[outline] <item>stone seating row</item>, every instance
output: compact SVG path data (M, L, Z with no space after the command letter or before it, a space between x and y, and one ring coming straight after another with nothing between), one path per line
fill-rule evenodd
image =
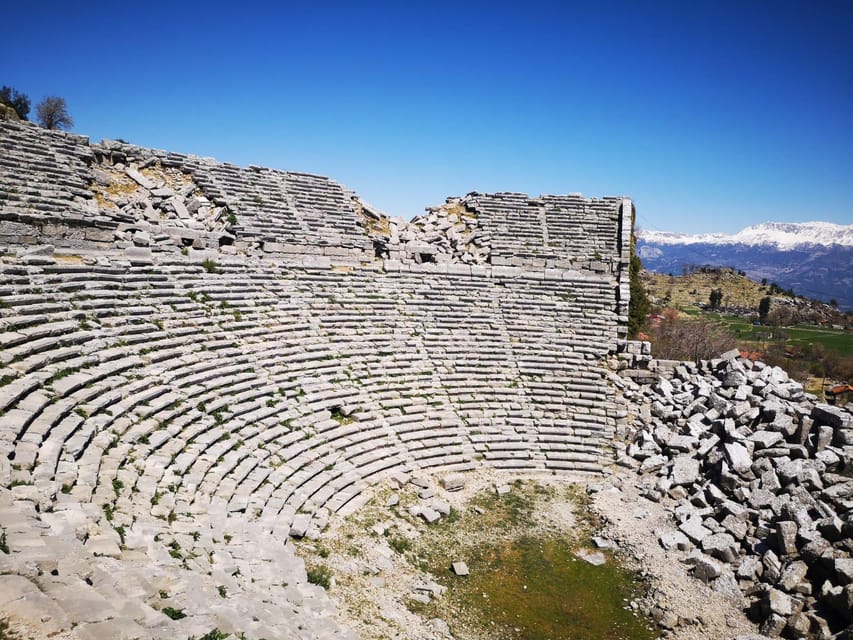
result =
M190 171L198 184L215 200L227 205L237 218L235 228L242 239L251 239L317 246L336 246L366 248L366 237L357 217L352 200L338 184L324 177L266 169L258 167L243 168L232 165L190 161L183 162L182 167Z
M451 334L465 318L449 318L454 324L434 331L450 337L448 345L459 352L432 349L425 340L413 355L405 355L413 332L429 336L419 315L388 322L388 301L372 297L367 279L332 273L313 276L313 291L322 280L335 295L314 295L309 298L319 318L305 319L306 291L298 301L286 296L299 290L298 284L284 278L266 281L263 287L222 286L222 274L198 273L192 289L205 295L207 302L191 301L184 303L197 313L169 313L170 297L154 297L144 310L161 318L165 332L149 322L134 324L135 307L125 304L127 298L157 290L178 290L152 269L148 290L137 286L146 279L142 271L130 269L125 282L119 282L109 273L110 290L91 282L92 291L113 292L108 308L117 314L91 317L96 324L108 319L112 350L100 351L98 363L52 381L50 389L64 400L93 384L101 391L105 380L111 388L98 396L102 403L77 395L78 406L68 405L56 415L45 413L38 429L18 435L13 462L19 475L35 468L40 482L55 472L83 500L111 483L98 479L99 435L107 431L128 447L130 457L141 436L132 429L122 431L116 425L126 417L133 424L153 424L176 402L191 406L207 403L206 415L193 408L180 415L188 418L170 441L183 434L182 453L199 460L206 450L205 439L197 440L198 433L214 433L209 415L227 403L230 409L219 414L218 419L236 426L241 416L274 417L276 412L264 404L274 396L271 390L304 373L348 379L347 366L359 367L353 371L364 386L362 405L380 407L389 418L372 422L385 437L371 440L372 447L341 456L337 445L351 447L359 444L347 430L331 430L312 447L292 443L279 449L283 463L295 467L259 508L278 501L298 509L317 495L343 507L341 495L393 464L444 463L470 466L478 452L464 432L464 421L490 420L500 423L500 407L506 403L511 380L495 391L488 385L514 357L513 346L500 358L494 358L494 348L508 331L484 331L485 341L477 334L489 314L472 313L470 336L462 342ZM258 483L268 479L262 469L265 461L230 454L239 438L232 433L211 459L194 467L177 464L181 477L188 473L204 490L229 502L239 495L241 503L251 498ZM532 377L563 370L546 339L532 368L513 398L530 403L531 415L567 415L574 402L562 379L555 381L552 394ZM532 463L522 451L531 444L512 438L513 430L482 440L484 459L503 465ZM408 384L383 400L394 378L382 367L371 377L369 358L378 335L388 354L404 352L397 371ZM74 304L74 296L88 290L70 286L60 289L55 280L67 275L69 284L80 277L80 269L64 271L56 267L45 274L60 293L57 298ZM294 386L284 390L290 407L306 405L290 417L316 416L330 397L319 396L318 405L296 398ZM355 466L335 477L337 493L325 489L323 469L330 465L329 456ZM255 379L259 368L268 372L270 383L255 392L240 385L234 367L244 367L238 373L250 380ZM221 308L222 300L231 300L237 309L256 314L247 328L231 321L229 307ZM83 344L92 331L77 331L76 321L61 320L43 325L65 330ZM430 420L436 405L422 402L425 394L447 414L465 418L436 423ZM597 382L577 379L576 399L598 401L602 393L583 395L586 382L594 390ZM342 282L354 290L354 299L345 301L346 308L337 307ZM23 372L27 376L56 371L48 361ZM421 372L442 367L449 376L441 383L438 376L420 377ZM87 463L85 478L74 478L72 469L83 461ZM395 420L407 411L422 418L411 429L412 421ZM30 300L10 295L10 310ZM271 320L275 328L267 335L256 327ZM75 366L90 365L91 353L85 353ZM194 331L201 331L207 340L187 341ZM35 384L25 398L13 401L14 410L33 395ZM162 384L146 384L144 379L159 376ZM211 473L221 455L228 463ZM494 418L485 417L490 405L496 409ZM196 364L185 363L190 354L194 361L209 353ZM138 368L143 382L130 376ZM86 457L87 448L95 446L95 455ZM144 434L146 440L158 433L152 429ZM358 472L359 464L368 468L368 475ZM152 453L141 448L138 459ZM310 508L321 508L323 503L314 501ZM256 307L252 297L264 296ZM525 345L536 354L537 344ZM477 407L486 407L486 413L477 414ZM520 361L519 373L523 375L524 361ZM358 427L372 433L361 421ZM547 403L537 401L531 390ZM280 346L290 338L292 346ZM465 398L468 389L477 393ZM72 413L72 407L87 415ZM418 315L425 307L416 305Z
M391 275L372 272L299 271L223 264L218 273L178 262L147 267L47 266L22 270L2 289L3 374L12 376L0 389L6 409L0 420L0 441L12 457L0 463L4 485L30 492L53 511L84 507L89 537L83 549L107 559L133 553L180 575L201 592L226 583L230 592L253 596L277 588L258 567L234 561L255 583L225 574L204 559L223 556L222 519L237 518L261 532L285 534L293 527L319 532L331 513L356 510L365 498L365 489L392 470L467 470L483 465L509 469L580 473L600 469L600 445L613 429L607 413L591 413L607 401L596 365L577 349L577 334L558 319L583 301L554 299L567 284L544 284L530 295L520 283L457 277L449 287L440 276ZM189 590L170 593L168 602L191 611L199 606ZM522 331L524 309L535 309L537 332ZM210 620L198 614L187 628L198 634ZM152 626L163 624L162 614L146 610ZM588 287L590 296L604 296L604 285ZM39 354L61 354L62 358L39 360ZM444 294L456 296L451 306L441 299Z
M0 125L0 212L6 215L17 213L39 216L45 214L62 217L71 212L79 217L94 216L96 211L86 204L94 195L87 189L90 182L88 166L92 155L88 148L88 138L60 132L50 132L28 124L2 120Z
M141 222L133 216L95 197L96 169L147 167L156 164L189 175L207 198L219 206L226 206L234 218L232 228L240 242L269 244L274 247L289 245L323 252L323 248L336 248L360 254L372 250L353 195L329 178L307 174L285 172L257 167L245 168L181 154L167 153L114 141L92 144L83 136L45 130L28 123L0 122L0 221L21 222L38 227L29 232L7 224L0 232L4 238L45 233L63 246L91 241L112 243L114 230L123 224ZM66 228L45 227L57 223L92 229L68 233ZM139 215L145 210L140 204Z
M579 196L545 196L534 198L518 193L497 193L493 194L471 194L465 198L466 205L476 213L479 229L490 238L492 256L508 259L536 258L541 259L618 260L621 250L621 223L621 198L585 199Z

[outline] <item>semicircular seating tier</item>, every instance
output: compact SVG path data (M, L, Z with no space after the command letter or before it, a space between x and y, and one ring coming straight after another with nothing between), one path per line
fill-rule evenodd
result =
M382 478L493 468L550 473L597 474L609 463L608 443L625 410L610 391L604 360L619 349L627 300L622 269L410 261L398 247L406 225L382 217L334 182L316 176L228 165L116 143L89 144L84 137L46 132L24 124L0 123L0 426L0 518L10 552L0 555L0 592L42 593L17 599L5 611L27 606L80 637L185 637L228 625L253 637L293 637L299 627L311 637L349 637L329 615L333 606L323 590L307 582L305 568L288 543L288 535L318 537L332 516L357 510ZM575 198L542 197L541 209L579 206L579 221L549 222L549 234L577 249L576 234L619 266L625 250L621 229L631 201L578 205ZM511 249L496 226L490 233L495 257ZM176 621L160 613L166 606L193 614ZM488 196L476 196L479 219L486 218ZM215 599L220 586L234 597Z

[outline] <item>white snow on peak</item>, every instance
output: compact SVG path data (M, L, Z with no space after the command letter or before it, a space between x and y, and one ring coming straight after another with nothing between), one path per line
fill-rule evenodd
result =
M844 225L815 221L817 222L793 223L769 222L750 226L734 234L702 234L694 235L657 231L639 230L637 235L639 239L647 243L671 245L678 244L685 245L701 243L706 244L740 244L752 246L771 245L780 250L787 250L810 245L839 245L853 247L853 225Z

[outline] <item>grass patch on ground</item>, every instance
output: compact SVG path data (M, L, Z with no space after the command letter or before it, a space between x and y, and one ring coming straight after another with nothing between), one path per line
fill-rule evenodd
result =
M721 323L739 340L748 342L755 346L767 345L770 340L784 339L787 345L802 347L815 344L820 344L828 351L833 351L845 357L853 354L853 334L842 330L810 325L801 325L790 327L775 327L762 325L758 326L752 324L747 320L741 317L722 315L718 313L708 313L709 317Z
M476 494L455 523L440 523L425 529L412 546L411 555L442 584L449 588L444 596L419 607L423 616L443 618L458 638L490 638L505 640L570 640L586 638L629 639L643 640L656 637L651 624L626 610L625 605L641 586L631 573L620 568L615 558L609 556L607 564L595 566L575 557L574 551L590 544L589 538L597 524L589 514L585 493L572 486L545 486L533 481L515 481L509 494L498 496L493 490ZM555 526L543 515L559 504L572 506L577 518L570 532ZM458 560L466 562L470 570L470 576L462 577L452 574L451 563Z

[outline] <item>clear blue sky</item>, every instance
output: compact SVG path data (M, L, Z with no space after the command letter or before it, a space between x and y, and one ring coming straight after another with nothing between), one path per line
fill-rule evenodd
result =
M27 93L35 103L47 95L65 96L77 131L96 140L119 137L141 145L331 176L387 212L409 218L449 197L474 190L633 196L641 227L682 232L731 232L757 222L822 220L853 224L853 4L850 0L782 1L597 1L554 3L522 2L257 3L204 1L200 2L7 2L0 48L0 82Z

